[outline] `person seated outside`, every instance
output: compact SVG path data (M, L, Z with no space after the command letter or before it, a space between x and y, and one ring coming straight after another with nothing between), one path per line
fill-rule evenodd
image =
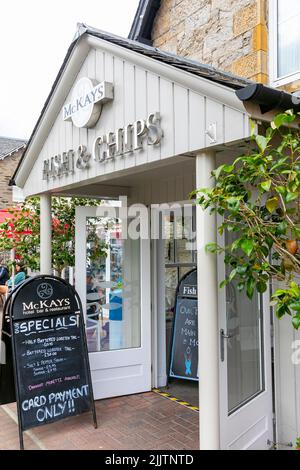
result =
M4 286L9 279L9 273L7 268L5 264L3 259L0 259L0 286Z
M21 261L17 261L15 269L16 269L16 274L9 279L4 286L0 284L0 295L5 295L12 290L13 286L15 287L19 285L24 282L26 278L25 269L24 265Z

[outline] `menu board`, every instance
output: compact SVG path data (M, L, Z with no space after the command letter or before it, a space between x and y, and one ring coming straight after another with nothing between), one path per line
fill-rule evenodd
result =
M10 315L12 323L13 350L15 373L18 411L22 430L49 423L94 409L93 396L81 305L79 298L73 287L61 279L50 276L38 276L25 282L13 295L10 306Z
M169 376L179 378L191 380L198 380L198 311L197 288L197 270L192 270L183 277L180 282L177 289L173 327Z

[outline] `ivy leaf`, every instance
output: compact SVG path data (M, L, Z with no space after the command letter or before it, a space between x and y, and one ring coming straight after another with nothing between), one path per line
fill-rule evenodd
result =
M252 299L254 293L255 281L253 278L249 278L247 282L247 286L246 290L248 298Z
M252 252L254 247L254 243L253 240L249 239L242 239L240 243L240 247L248 257L250 256Z
M266 180L268 181L265 181L259 184L260 188L264 191L266 192L270 190L272 182L271 180Z
M227 199L228 209L234 212L237 212L239 210L240 204L240 199L235 197L231 197Z
M284 164L287 161L288 157L283 157L281 158L277 161L276 162L270 169L270 171L273 171Z
M257 135L255 139L257 144L259 148L262 153L264 152L267 146L268 142L267 138L263 136L259 135Z
M217 244L213 242L214 243L208 243L205 247L206 254L207 253L213 253L213 254L217 252L218 250L218 246Z
M213 174L216 180L218 180L220 176L220 175L222 172L225 165L224 164L220 166L215 170L214 169Z
M288 203L292 201L297 199L298 198L298 194L296 193L288 192L285 198L286 202Z
M295 301L291 303L290 304L290 308L295 311L300 314L300 303L299 301Z
M267 245L269 249L269 251L272 247L274 243L274 240L270 237L266 236L265 241L265 242Z
M262 294L265 292L266 292L267 288L267 283L263 281L259 281L256 285L257 291Z
M223 280L219 285L219 288L223 288L224 287L228 284L229 280L227 279Z
M248 266L246 265L240 265L235 269L237 269L237 273L240 275L242 275L246 273L248 268Z
M279 129L283 124L287 124L292 122L295 118L295 116L291 114L281 113L283 114L278 114L274 119L272 123L271 122L271 127L274 129Z
M278 204L278 198L276 197L274 197L267 200L266 205L267 210L271 213L273 213L276 208L277 208Z
M277 192L282 195L284 195L286 192L286 188L283 186L278 186L276 187L275 188L276 192Z
M289 311L288 307L284 304L280 304L282 303L278 304L277 305L276 310L276 314L277 318L281 319L284 315L289 313ZM276 298L276 297L277 296L273 297Z
M300 325L300 314L296 314L298 315L293 316L292 321L293 327L297 330L299 329Z
M284 235L286 232L288 226L286 221L283 221L279 223L276 228L276 234L280 235Z
M227 173L229 173L233 171L234 167L233 163L232 165L224 165L223 167L223 171Z

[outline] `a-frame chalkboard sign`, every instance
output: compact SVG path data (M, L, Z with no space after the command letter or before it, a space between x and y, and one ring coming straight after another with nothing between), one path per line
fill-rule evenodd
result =
M97 421L92 386L81 301L75 289L63 279L53 276L40 275L28 279L12 293L9 299L8 309L11 325L12 345L19 428L20 448L24 449L23 431L85 412L92 411L94 427L97 428Z
M173 325L171 339L171 349L170 358L169 377L198 381L199 377L198 366L198 311L197 304L198 300L197 291L197 269L193 269L182 277L177 287L176 294Z

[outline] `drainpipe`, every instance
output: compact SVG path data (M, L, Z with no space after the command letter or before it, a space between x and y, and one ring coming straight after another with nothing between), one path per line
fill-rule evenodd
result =
M52 274L52 226L51 203L51 198L50 194L44 194L40 196L40 270L41 274L45 274L50 275Z
M220 445L219 388L219 358L218 311L217 259L215 255L206 252L205 247L207 243L216 242L217 235L216 228L216 214L211 215L208 210L204 210L197 204L196 209L197 239L197 272L198 294L198 334L199 344L198 348L199 354L199 400L200 450L218 450ZM209 188L214 185L214 180L211 176L211 172L216 168L215 152L206 150L196 156L196 188Z
M246 102L248 101L259 105L261 112L265 113L275 109L281 110L285 110L292 109L296 112L300 111L300 96L293 94L277 89L271 88L259 83L255 83L240 89L235 92L237 96L241 101Z

